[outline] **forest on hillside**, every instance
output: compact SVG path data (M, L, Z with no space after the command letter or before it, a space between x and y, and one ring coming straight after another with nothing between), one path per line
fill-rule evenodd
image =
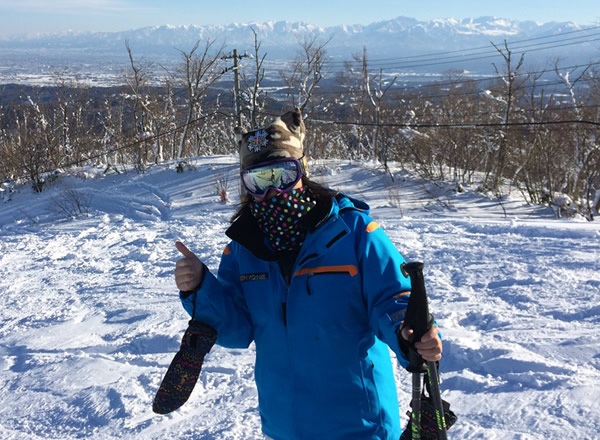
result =
M237 153L232 133L238 124L248 129L259 127L289 108L301 108L307 125L306 152L309 159L332 158L378 162L386 169L392 161L429 179L455 183L458 191L466 183L479 185L480 191L502 198L510 191L518 191L532 204L556 204L565 215L581 214L592 221L600 210L600 63L565 66L558 60L549 60L546 67L533 68L526 65L527 53L515 54L508 44L494 47L503 62L490 64L490 76L476 79L459 70L448 70L442 78L421 85L403 84L399 74L371 68L366 49L336 68L330 65L326 41L308 37L299 43L298 56L290 66L275 72L267 71L266 56L255 33L254 54L227 54L210 40L200 41L187 51L182 51L179 65L156 78L157 68L136 55L126 42L130 65L124 73L121 87L95 87L57 71L53 86L17 89L12 100L5 97L0 103L0 197L16 184L29 180L35 191L42 192L56 172L85 164L103 164L108 172L121 172L124 165L134 164L138 172L163 161L177 160L184 169L187 158L204 155ZM243 70L237 61L247 56Z

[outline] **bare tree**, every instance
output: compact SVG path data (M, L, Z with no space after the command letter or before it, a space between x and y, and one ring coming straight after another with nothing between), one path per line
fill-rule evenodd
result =
M96 139L94 128L94 123L96 116L93 111L90 96L90 86L75 76L74 78L65 70L55 72L53 76L54 86L54 92L56 100L47 110L52 132L52 140L55 144L53 150L56 155L54 160L57 164L67 166L73 163L81 163L93 150L93 145Z
M555 101L553 93L547 96L545 90L537 84L543 74L542 72L529 75L528 93L523 103L525 110L527 121L532 124L531 128L525 132L522 141L517 143L512 152L516 166L511 179L511 184L522 190L520 186L524 185L526 193L525 198L534 203L540 203L542 199L555 190L554 176L556 175L554 165L559 159L557 148L558 144L552 135L552 131L546 126L535 123L552 119L552 113L551 108Z
M249 120L252 128L258 127L258 116L264 109L266 102L266 95L260 84L265 79L265 72L263 64L267 54L260 54L260 50L261 44L258 40L258 36L255 30L251 28L254 35L254 51L253 58L255 62L253 76L250 80L244 71L242 78L246 89L242 95L246 107L249 115Z
M54 72L54 84L57 90L57 106L56 110L57 114L59 135L59 148L58 153L59 157L59 161L68 160L70 153L71 145L69 121L69 105L71 101L71 98L69 90L69 83L66 70Z
M201 103L209 88L220 76L222 72L218 69L222 53L222 47L211 53L215 41L207 40L202 53L197 53L201 42L199 39L189 52L180 51L184 61L178 70L177 80L182 84L186 91L187 106L185 118L185 124L179 142L177 154L177 159L181 159L185 143L190 130L190 125L196 118L202 114Z
M504 68L502 72L494 63L493 65L499 79L503 85L502 99L504 104L502 120L502 127L498 132L496 165L494 174L493 187L495 190L499 190L500 181L503 177L506 165L508 153L508 132L507 128L512 115L513 107L516 100L515 95L517 88L523 83L523 79L519 78L519 70L522 68L526 54L522 53L515 67L513 61L513 54L505 40L504 45L504 50L492 43L493 46L504 59Z
M443 81L428 89L430 94L435 94L438 99L437 105L430 107L430 120L433 119L445 128L429 130L432 147L435 151L432 158L432 162L437 162L437 177L444 179L447 167L449 175L458 187L472 178L474 170L481 166L482 158L482 149L478 146L482 144L481 136L478 131L451 126L458 121L469 121L475 115L481 112L481 100L477 99L477 85L461 71L449 70L444 73ZM431 173L436 174L435 168Z
M16 129L14 140L14 147L18 160L19 173L25 172L32 182L32 186L35 192L42 192L46 183L46 178L45 174L52 169L55 165L53 161L51 132L47 118L39 104L29 97L29 105L23 107L22 111L18 112L15 117Z
M577 125L574 130L573 147L572 155L570 159L570 165L566 171L568 174L568 180L569 192L574 195L580 194L581 190L582 180L586 180L584 175L584 171L592 155L597 151L599 147L596 142L596 135L588 136L588 132ZM561 72L557 61L555 64L555 72L568 91L576 121L583 121L584 117L577 95L577 84L583 79L590 68L589 65L580 72L576 77L572 78L572 76L577 70L573 70L566 72Z
M367 87L366 91L370 102L374 109L374 123L372 139L373 147L373 160L375 161L379 160L383 162L386 170L388 170L387 159L387 155L385 149L380 150L380 140L379 142L381 127L381 114L383 110L385 101L384 101L386 93L389 91L398 77L397 75L390 80L385 80L383 74L383 69L380 69L378 75L373 75L366 83Z
M136 143L137 149L136 155L137 157L137 166L140 167L145 163L148 149L147 137L147 115L149 112L145 88L146 88L150 80L148 72L151 65L143 62L143 60L135 61L131 49L128 39L125 43L128 53L132 74L126 73L125 79L131 90L134 102L132 116L135 135L138 142ZM144 148L142 152L142 144Z
M368 136L364 127L370 122L369 114L370 112L368 86L369 79L368 68L368 61L365 47L362 54L354 54L351 61L344 62L344 70L337 75L337 82L341 85L344 90L343 94L347 101L353 118L357 123L346 135L348 144L356 151L357 158L369 157Z
M142 132L144 128L145 109L143 95L143 88L147 86L149 81L148 69L151 65L143 63L143 60L135 60L128 40L126 40L125 44L130 61L131 73L126 72L125 77L126 82L129 87L130 88L134 98L134 105L132 114L136 133Z
M325 41L320 41L317 35L306 37L300 42L301 48L301 52L292 65L291 74L283 71L279 74L286 85L288 92L288 99L291 99L293 106L299 108L303 114L312 99L319 82L326 76L324 70L327 64L327 60L325 46L330 42L333 37L331 37Z
M386 95L397 79L397 75L387 79L382 68L375 74L369 74L367 51L365 46L361 55L353 55L353 62L345 63L345 72L338 75L338 81L347 91L350 96L351 105L360 124L370 124L371 131L370 139L365 130L359 125L354 128L358 138L358 145L362 149L366 143L370 146L370 156L372 161L382 161L387 170L387 148L380 148L381 143L382 120L381 116L385 109Z
M100 132L100 141L99 150L97 154L98 161L106 166L105 171L113 170L118 172L117 164L124 162L123 151L122 147L126 137L124 132L126 107L126 93L116 93L115 95L107 97L102 100L100 112L104 116L99 120Z

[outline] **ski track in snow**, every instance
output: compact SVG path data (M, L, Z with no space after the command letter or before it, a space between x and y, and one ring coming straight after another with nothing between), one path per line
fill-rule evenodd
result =
M231 350L215 347L208 356L200 380L187 404L167 417L152 414L151 402L189 319L180 305L173 278L174 262L179 258L173 242L181 239L215 272L227 239L224 234L236 203L220 204L215 185L217 179L227 175L230 196L234 201L239 194L236 157L222 156L196 159L196 170L176 174L173 164L154 167L141 176L132 171L103 177L98 170L88 169L89 180L66 176L42 195L32 194L28 187L20 187L10 201L0 200L0 439L160 439L243 440L262 439L253 374L254 350ZM370 203L374 217L408 260L423 260L431 307L444 336L444 356L441 366L443 395L460 418L449 434L450 439L597 439L600 423L595 400L600 391L600 345L597 334L600 317L600 224L554 219L548 210L529 207L510 197L503 201L508 217L497 202L468 191L458 194L398 172L392 184L375 165L321 160L310 166L315 179ZM89 197L90 213L68 220L56 210L56 203L69 187ZM396 372L403 424L410 397L410 375L398 368Z

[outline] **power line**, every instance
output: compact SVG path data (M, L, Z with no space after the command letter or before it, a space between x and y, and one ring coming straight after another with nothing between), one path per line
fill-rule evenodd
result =
M450 82L434 82L433 84L429 84L416 86L405 86L402 90L419 89L430 87L437 87L445 85L453 85L456 83ZM482 78L476 79L466 78L463 82L475 83L487 81L491 81L498 78L496 77L492 77L488 78ZM532 72L518 73L515 77L530 75L541 74L549 72L554 69L548 69L536 72ZM600 61L586 65L579 65L566 67L560 69L568 69L593 66L600 64ZM326 93L339 94L340 92L335 90L330 90L326 92L317 90L320 95L325 95ZM540 50L563 46L565 45L578 44L582 42L578 42L576 43L569 43L562 45L543 48L532 49L534 50ZM539 37L531 39L519 40L521 42L532 41L550 37ZM181 96L186 90L180 90L174 93L174 97ZM585 30L578 30L560 34L557 36L570 34L578 32L582 32ZM491 58L492 56L474 58L463 61ZM431 95L431 98L444 97L447 95ZM447 62L438 62L429 64L427 65L444 64L449 63ZM592 28L588 28L584 31L600 28L600 26ZM561 84L557 83L546 84L544 86ZM472 92L471 93L467 93L464 95L472 95L477 93ZM595 41L600 40L600 39L588 40L589 41ZM500 56L500 54L493 55L493 56L494 57ZM402 68L407 68L412 66L405 66ZM455 96L459 96L461 94L455 94ZM463 52L461 51L452 51L455 52ZM600 35L599 33L592 35ZM557 37L556 35L551 37ZM428 96L422 96L425 98Z
M459 50L405 57L387 58L375 60L370 60L371 68L400 68L405 69L447 64L456 62L477 61L501 56L496 49L488 46ZM598 41L600 38L588 38L600 35L600 33L595 33L588 35L584 35L576 37L554 41L531 44L510 49L517 54L525 53L525 48L532 47L528 52L551 49L573 45ZM535 41L547 38L557 38L565 35L592 30L600 29L600 26L550 36L533 38L515 41L506 45ZM345 65L353 61L336 61L330 60L327 65L333 66L340 64ZM280 71L293 71L293 68L281 69L281 63L266 61L266 63L277 64ZM439 58L442 55L455 54L463 54ZM480 54L468 52L485 51ZM428 58L424 60L415 60L416 58ZM502 46L499 42L496 46ZM401 60L413 60L410 62ZM572 41L569 43L564 43L567 41ZM292 62L282 63L289 64Z
M600 126L599 122L584 120L571 120L520 122L499 123L479 122L435 123L394 123L382 122L376 123L352 121L316 119L310 119L311 123L331 125L375 127L373 126L404 129L462 129L505 128L547 126L580 125L589 127L595 129ZM236 115L219 110L215 111L192 120L187 124L180 125L156 135L149 136L142 139L131 142L121 146L109 149L100 153L77 160L57 165L61 168L68 168L124 150L140 145L143 143L154 141L174 133L182 129L187 125L194 125L201 121L216 115L220 115L228 118L235 119ZM265 116L278 116L271 113L265 112L258 112ZM30 176L22 175L13 180L27 179ZM45 174L52 170L48 169L38 174Z
M547 121L519 122L498 123L488 122L453 122L441 124L439 123L406 123L384 122L374 123L376 122L367 122L336 120L331 120L315 118L309 118L310 123L317 123L331 125L360 126L374 127L375 126L397 128L477 128L510 127L539 126L547 126L566 125L570 124L597 127L600 127L600 122L585 120L569 120ZM280 115L264 111L260 111L260 115L275 117ZM233 115L221 112L221 114L233 117Z
M433 80L425 84L421 84L413 86L409 85L404 85L396 87L394 90L401 89L405 91L426 89L429 88L436 88L446 86L454 86L468 84L473 84L498 80L500 77L496 75L483 78L473 78L469 77L457 78L455 80L441 81L437 81ZM332 94L338 94L350 91L353 86L349 86L336 89L332 87L325 88L317 86L317 88L321 95ZM513 73L513 78L517 78L521 77L554 72L555 68L538 71L518 73ZM600 65L600 62L595 62L593 63L561 67L558 69L560 70L574 69L579 68Z
M419 90L434 87L449 85L455 85L458 83L476 83L484 81L498 80L498 76L493 78L479 79L476 80L468 79L452 82L438 82L421 86L411 87L403 87L401 91ZM419 99L452 98L457 99L463 97L480 95L482 93L481 89L469 92L434 94L425 95L421 94L414 97ZM317 88L315 91L315 96L321 96L334 95L343 96L344 93L352 93L352 89L348 88L336 89L327 89ZM523 90L532 89L536 87L542 88L546 87L565 84L561 79L556 81L539 84L521 85L519 89ZM513 76L515 78L524 77L551 72L556 69L545 69L539 71L519 73ZM558 70L570 70L585 67L600 65L600 61L595 63L567 66ZM203 100L203 106L215 101L223 97L220 92L213 97ZM565 106L560 108L565 110L579 108L592 108L595 106L589 106L580 105L576 106ZM582 82L596 81L596 78L591 77L579 79ZM84 109L84 112L96 114L99 109L88 110ZM544 110L552 110L552 108L548 108Z
M456 56L440 57L424 60L418 64L395 63L383 64L375 66L379 68L396 68L419 67L439 65L448 64L457 62L478 61L486 59L501 57L501 55L494 47L492 50L488 50L480 54L477 53L465 55L470 58L465 58L465 56ZM550 49L584 43L598 41L600 38L593 38L595 39L590 39L571 42L561 42L561 44L555 44L556 42L549 46L538 46L538 44L519 47L509 47L509 49L512 53L519 54ZM595 36L600 36L600 33L592 35Z
M482 90L479 89L469 92L454 93L450 94L446 93L442 94L418 94L413 97L420 99L453 98L457 98L469 96L476 96L482 94ZM563 85L565 83L559 79L553 82L545 82L542 87L540 84L524 84L519 86L520 91L530 89L547 87L559 85ZM329 90L319 89L312 93L316 96L324 96L333 95L344 96L343 93L352 93L352 90L348 89L334 90ZM596 78L584 78L579 80L579 82L593 82L597 80ZM407 90L409 88L402 88L398 89L392 89L393 92L402 92ZM410 98L410 95L404 94L403 97Z
M438 61L426 62L418 64L397 64L383 65L389 69L405 69L427 67L450 64L454 64L459 61L461 62L478 61L488 59L501 57L500 52L495 54L468 58L460 57L453 57L453 59L445 61ZM589 42L600 41L600 37L595 39L561 44L557 44L552 46L529 49L528 51L515 51L512 53L519 54L543 50L554 49L560 47L564 47ZM382 66L375 66L381 68Z
M428 63L426 64L406 64L409 62L396 61L396 60L384 63L376 63L375 67L379 68L394 67L417 67L442 64L446 64L450 62L479 60L498 57L500 56L496 48L492 47L487 48L479 53L475 52L464 55L437 56L417 61L412 61L409 63ZM561 40L559 45L558 42L552 42L542 43L542 46L538 43L523 46L509 47L512 52L521 53L526 49L532 47L531 51L535 51L548 49L570 45L584 43L598 40L592 39L581 40L582 37L574 37L576 38ZM600 36L599 32L585 37ZM565 43L565 41L577 40L570 43Z
M436 52L410 56L387 58L381 58L369 60L374 62L387 61L406 60L418 58L426 58L437 57L441 55L446 55L456 53L461 53L475 51L483 49L490 50L490 45L461 49L457 50ZM600 29L600 26L587 27L588 28L571 31L553 35L536 37L532 38L511 41L507 41L507 45L512 45L545 39L552 38L557 38L566 35L585 32ZM332 61L329 63L336 64L338 63L343 64L347 61ZM498 46L503 44L501 43L495 43Z
M83 159L77 161L69 162L66 164L61 164L60 167L65 167L67 168L73 166L111 154L137 146L147 142L151 142L172 134L183 129L186 125L191 126L195 125L199 122L218 114L222 114L226 116L231 116L219 111L214 111L206 115L191 120L186 124L180 125L160 133L160 134L148 136L143 138L118 147L112 148L101 153L91 156L87 156Z
M430 83L414 86L405 85L391 89L392 92L417 92L431 88L443 88L446 86L454 86L468 84L478 84L486 82L491 82L499 80L499 76L480 78L476 79L467 77L454 80L442 81L431 81ZM535 71L513 72L512 76L514 79L527 78L539 75L538 80L544 74L559 71L575 70L575 69L592 67L600 65L600 61L586 64L571 65L562 67L556 67ZM318 86L313 93L316 96L326 96L330 95L343 96L347 93L360 92L353 85L339 88L331 87L325 88ZM471 92L467 91L456 93L456 89L452 94L420 94L416 97L420 99L425 99L444 98L448 97L459 98L465 96L473 96L481 94L480 89ZM562 80L551 81L520 85L520 89L530 89L539 88L541 91L548 87L565 84ZM595 81L596 78L591 77L579 80L585 82Z

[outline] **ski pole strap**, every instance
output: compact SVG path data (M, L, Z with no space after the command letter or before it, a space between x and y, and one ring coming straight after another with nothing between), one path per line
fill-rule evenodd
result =
M411 410L406 413L409 418L408 423L402 433L400 440L438 440L447 439L446 431L457 422L457 416L450 408L450 404L444 400L441 400L444 415L443 420L445 424L445 429L440 429L440 423L438 421L441 417L438 418L434 404L431 395L428 391L431 385L428 384L429 378L426 373L424 380L418 399L414 397L414 393L410 404ZM413 373L413 384L416 382L414 376L421 376L417 373Z

